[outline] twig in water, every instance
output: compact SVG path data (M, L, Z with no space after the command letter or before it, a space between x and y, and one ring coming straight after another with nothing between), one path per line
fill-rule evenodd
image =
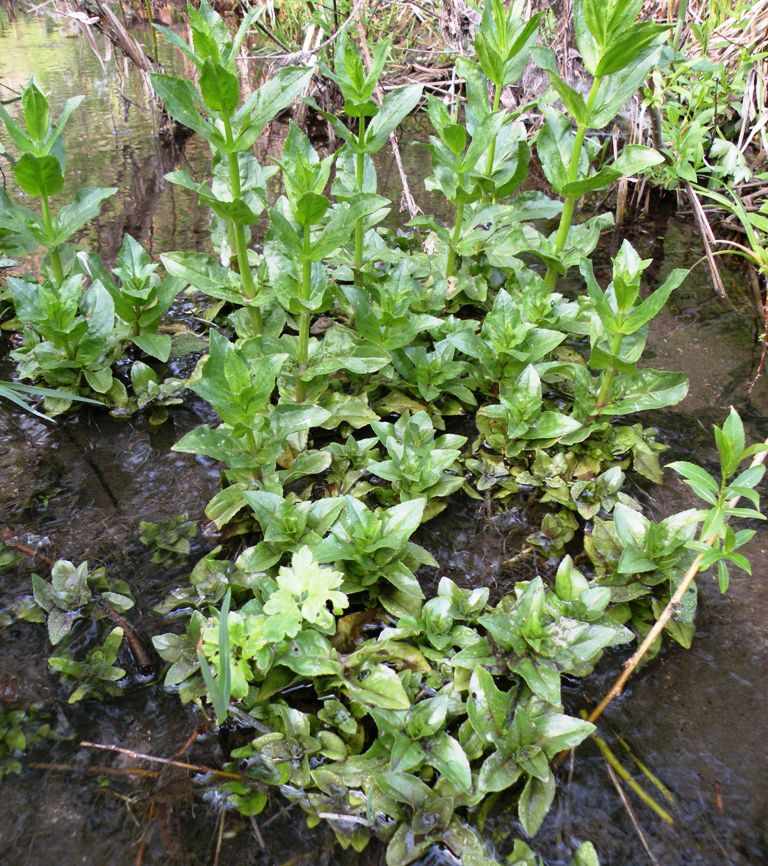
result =
M219 866L221 850L223 841L225 821L226 817L226 810L222 808L219 815L217 838L213 866Z
M763 331L760 337L761 341L761 349L760 356L755 373L747 388L746 395L750 395L761 375L765 366L766 360L768 353L768 284L766 284L765 296L765 300L761 297L759 276L750 268L750 279L753 286L758 311L762 313L762 319Z
M79 745L83 748L87 748L114 752L138 760L171 766L199 773L208 774L221 778L240 780L241 776L235 773L219 770L209 767L146 754L137 752L111 744L100 744L82 740Z
M654 866L660 866L652 851L633 810L631 805L614 771L609 764L605 766L617 792L623 804L633 826L649 858Z
M262 849L266 850L266 845L257 821L255 816L250 816L250 820L255 838Z
M37 560L51 567L55 563L51 558L37 551L30 546L14 538L13 534L9 528L4 528L1 535L3 543L7 546L27 556L33 560Z
M123 629L124 637L139 672L144 675L150 674L153 670L153 665L149 655L137 633L131 624L122 616L116 611L108 605L103 603L102 606L108 618L117 625Z
M155 770L150 770L139 768L119 768L102 766L88 767L80 767L72 765L59 763L35 762L28 765L28 766L35 769L47 770L53 772L57 772L84 773L94 775L131 776L156 779L160 776L160 772Z

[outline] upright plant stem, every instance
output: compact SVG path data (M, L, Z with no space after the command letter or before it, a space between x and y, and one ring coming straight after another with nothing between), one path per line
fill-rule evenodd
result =
M596 401L596 407L599 413L609 402L611 386L616 371L613 367L604 371L599 392ZM614 358L621 348L622 334L616 334L611 341L611 354Z
M455 276L456 268L456 247L460 239L465 203L461 199L457 205L455 223L448 252L446 268L446 277Z
M576 203L580 196L575 195L566 195L556 238L555 247L558 255L563 251L570 230ZM579 163L584 139L587 129L587 122L578 123L572 152L569 164L567 178L567 183L575 183L578 179ZM593 81L586 103L586 117L588 121L596 98L601 78L596 77ZM552 291L557 283L558 274L556 268L550 265L547 271L545 279L548 288Z
M310 312L303 306L299 319L299 332L297 354L297 365L299 374L306 369L308 362L308 356L310 321ZM301 300L308 303L311 293L311 272L310 245L310 226L308 222L304 225ZM306 398L306 384L302 379L297 379L296 389L295 393L297 402L303 402Z
M248 260L248 246L244 226L231 219L230 224L232 233L234 237L238 266L242 281L243 293L245 298L252 301L257 297L257 291ZM239 165L237 154L230 151L228 155L228 162L231 191L234 198L240 198L241 192ZM260 311L256 306L249 304L248 309L250 319L255 334L260 335L262 331L262 321ZM232 134L229 116L222 115L227 143L232 145Z
M63 283L64 279L60 255L58 246L54 246L49 249L49 253L54 276L59 286ZM43 224L47 235L49 239L53 239L53 228L48 199L47 195L43 193L40 199Z
M364 231L363 218L361 217L356 221L354 238L355 248L354 258L355 280L356 285L360 286L362 283L361 272L363 264L364 252ZM362 193L363 191L365 164L365 156L364 152L360 151L356 153L356 163L355 167L357 192ZM365 117L361 116L359 119L358 142L361 147L365 138Z
M496 140L494 136L489 147L485 173L489 176L492 174L495 157L495 152ZM499 109L500 103L501 87L497 85L495 85L492 109L495 114Z

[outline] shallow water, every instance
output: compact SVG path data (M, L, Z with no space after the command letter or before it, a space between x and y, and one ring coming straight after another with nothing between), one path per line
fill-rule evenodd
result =
M768 532L760 526L751 546L754 576L734 575L730 594L720 600L713 578L702 579L702 608L692 650L671 648L639 675L605 715L605 729L619 733L675 794L674 827L665 826L634 798L630 803L658 863L664 866L743 866L768 862L767 718L763 698L768 677ZM203 523L203 506L219 485L215 465L171 452L169 446L197 421L194 406L171 409L171 422L156 430L139 417L123 423L86 410L53 427L0 408L0 526L45 555L105 564L113 576L129 580L138 601L131 618L149 636L161 625L151 607L184 577L184 567L169 570L155 565L137 537L138 520L162 521L183 511ZM121 75L115 60L103 70L84 41L66 38L48 19L23 19L0 28L0 81L17 87L33 72L59 105L70 95L86 92L87 102L74 118L67 137L74 185L115 185L121 190L86 239L109 257L126 230L157 251L205 245L207 219L192 201L161 181L163 172L187 161L194 167L206 159L204 144L192 138L181 152L158 147L142 86L130 70ZM216 853L218 804L192 797L194 785L172 772L138 782L114 775L106 787L93 775L27 767L22 775L4 780L0 832L8 866L91 863L106 866L137 862L144 828L143 864L212 863ZM754 354L754 328L747 291L733 274L727 282L732 304L713 299L705 271L697 269L653 326L649 363L688 372L691 392L681 406L653 418L673 460L695 455L698 462L714 464L710 424L721 421L730 402L740 410L752 439L767 435L768 388L764 379L747 398L746 385ZM201 719L171 696L136 681L119 702L68 706L56 680L46 672L46 630L23 622L0 631L0 693L7 702L42 700L58 709L61 740L36 751L29 760L78 768L136 766L78 748L79 739L118 744L136 751L171 756L183 745ZM651 863L595 749L586 743L563 773L558 801L535 843L551 866L562 863L577 841L593 839L605 866ZM443 573L464 584L488 584L500 591L516 574L507 562L520 549L527 531L523 512L488 515L473 502L454 507L422 532ZM307 831L298 809L284 810L278 799L273 810L259 819L258 831L245 819L227 813L220 863L370 866L384 861L377 846L359 856L334 849L329 833ZM630 230L642 256L654 256L654 280L673 267L690 265L701 255L690 224L670 217ZM594 677L570 692L570 709L577 710L602 694L618 670L621 656L610 654ZM25 561L1 575L4 601L28 592L31 563ZM654 493L653 507L661 515L688 505L687 488L673 483ZM512 816L499 811L487 828L501 852L518 830ZM424 176L424 150L409 136L402 153L411 178ZM398 201L397 182L391 156L383 156L378 171L390 197ZM192 761L215 764L219 746L212 737L195 745ZM434 850L424 863L451 863L452 858ZM620 238L605 236L605 259ZM413 186L418 201L428 200L420 183ZM202 535L194 542L197 554L207 546Z

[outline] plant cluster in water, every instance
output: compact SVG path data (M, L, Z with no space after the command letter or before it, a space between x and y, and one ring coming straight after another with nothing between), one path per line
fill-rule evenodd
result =
M409 864L438 842L471 863L493 863L464 818L481 822L502 792L511 792L523 833L535 836L556 794L551 759L589 737L595 726L563 711L562 677L587 677L604 652L647 633L702 544L726 589L729 564L749 569L739 549L751 535L728 527L727 517L760 517L755 489L763 469L738 469L750 451L735 412L717 434L722 461L721 479L690 463L674 464L705 505L653 522L624 488L627 474L661 483L660 445L636 414L674 405L687 393L685 376L640 365L651 322L687 273L677 269L649 294L641 289L647 265L626 241L615 256L609 281L597 279L589 259L611 214L573 221L581 197L663 162L653 149L627 145L612 162L600 162L597 132L607 127L659 58L667 28L638 20L639 1L574 2L574 31L590 84L586 97L561 78L551 52L536 44L538 19L488 0L475 43L476 58L456 63L467 98L460 106L426 96L432 171L426 183L455 207L452 226L423 215L397 233L384 222L391 204L378 193L374 156L423 97L419 86L400 87L374 98L391 46L377 45L369 71L346 33L336 39L332 65L321 70L344 96L343 119L327 116L343 147L323 157L291 122L279 160L259 165L251 147L267 125L305 91L313 71L286 67L243 101L235 59L255 14L247 15L235 39L206 2L188 11L193 43L160 28L197 69L196 82L156 73L151 82L171 117L205 138L213 153L210 176L199 180L180 170L167 177L210 207L215 255L185 251L162 254L162 272L133 238L126 237L114 270L68 243L115 190L84 190L54 216L48 202L63 186L62 128L76 100L52 123L47 100L33 82L23 90L24 127L0 108L9 136L20 152L13 169L20 189L39 201L40 215L0 194L0 240L8 254L45 248L39 276L8 279L10 304L25 341L13 354L23 377L101 399L123 410L171 400L183 384L211 406L219 422L197 426L173 447L223 464L221 489L205 512L227 542L196 563L188 585L175 589L158 608L182 626L153 640L168 666L164 684L253 735L227 757L241 778L221 786L231 804L248 816L264 809L274 788L305 811L311 825L327 821L341 844L361 851L372 836L386 841L389 866ZM427 598L418 571L441 567L413 535L459 494L492 502L538 501L546 515L529 540L555 566L491 600L488 587L463 588L444 576ZM56 652L50 666L75 686L69 701L116 693L126 672L117 661L131 592L102 573L61 561L48 582L36 577L26 618L46 619ZM148 361L167 361L175 346L161 321L178 293L188 286L220 305L207 350L187 382L163 380ZM535 134L500 99L533 59L552 82L539 103L545 122ZM190 528L184 516L168 525L142 524L142 540L155 548L154 562L170 564L189 553ZM697 601L694 588L665 630L689 646ZM524 187L534 153L554 195ZM579 273L587 291L570 298L556 291L560 276ZM72 651L96 619L101 640L83 656ZM516 842L511 863L538 863L524 842ZM266 214L264 244L254 249L250 230ZM279 172L283 188L276 202L267 197L267 181ZM585 843L573 862L596 863L594 848ZM128 348L149 358L120 366ZM733 496L746 497L752 508L732 507Z

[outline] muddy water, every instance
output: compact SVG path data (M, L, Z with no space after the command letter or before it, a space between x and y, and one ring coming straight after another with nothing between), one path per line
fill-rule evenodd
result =
M675 794L674 826L663 825L638 800L629 800L655 860L663 866L743 866L768 863L768 720L764 699L768 670L768 532L760 526L751 546L754 576L735 575L729 595L721 600L712 579L704 578L697 637L690 652L671 648L641 674L605 715L605 729L619 734ZM4 781L0 828L4 864L50 866L192 863L214 863L219 830L217 802L194 796L194 782L169 772L137 781L116 775L99 776L99 767L124 768L129 764L80 749L80 739L117 743L137 751L169 756L181 748L201 719L170 696L137 680L119 702L66 705L66 695L46 670L47 647L44 628L21 623L0 631L0 683L3 699L23 705L36 699L56 708L59 740L31 755L30 762L67 765L67 772L31 766ZM136 535L140 519L160 521L184 511L202 522L204 504L218 486L216 467L170 451L170 445L197 421L193 406L172 409L170 423L155 431L140 417L124 423L85 411L53 427L0 408L0 524L41 554L106 565L112 575L129 581L138 601L134 619L148 635L161 627L151 607L186 574L183 566L171 570L156 566ZM69 94L86 93L88 109L75 116L68 138L74 184L111 184L121 189L87 240L109 255L127 229L157 251L205 245L206 218L186 196L182 203L160 177L175 164L201 165L205 149L194 138L181 150L157 149L141 83L112 60L103 70L83 42L67 38L49 21L38 19L0 25L0 82L18 86L33 72L60 104ZM710 430L732 402L743 415L752 439L767 435L768 389L764 381L746 396L754 333L748 293L734 274L727 282L732 304L713 299L705 273L697 269L653 327L649 364L688 372L692 390L683 404L654 418L672 459L691 457L715 465ZM550 865L562 864L577 841L592 839L607 866L652 863L608 776L602 758L586 743L563 776L556 806L535 842ZM515 574L507 562L521 548L526 532L524 513L489 514L469 503L451 510L427 528L424 539L440 562L440 571L465 584L488 584L501 589ZM220 863L370 866L384 862L378 847L358 855L338 851L324 831L307 832L300 813L277 806L257 826L228 813L221 838ZM655 280L674 267L689 265L701 255L689 224L672 218L631 230L642 256L653 256ZM598 696L616 674L621 658L612 654L588 683L568 693L574 711ZM24 559L1 575L3 603L28 592L31 563ZM660 515L689 505L686 490L675 483L654 493L653 507ZM512 816L499 809L487 829L501 854L518 831ZM423 176L424 152L412 138L402 151L411 178ZM383 157L378 173L395 202L398 198L396 174L390 157ZM194 748L191 759L203 763L217 761L217 742L203 739ZM426 860L432 864L456 862L436 850ZM605 260L618 238L605 237ZM202 535L194 542L198 555L207 545ZM417 199L426 202L424 190L414 184Z

